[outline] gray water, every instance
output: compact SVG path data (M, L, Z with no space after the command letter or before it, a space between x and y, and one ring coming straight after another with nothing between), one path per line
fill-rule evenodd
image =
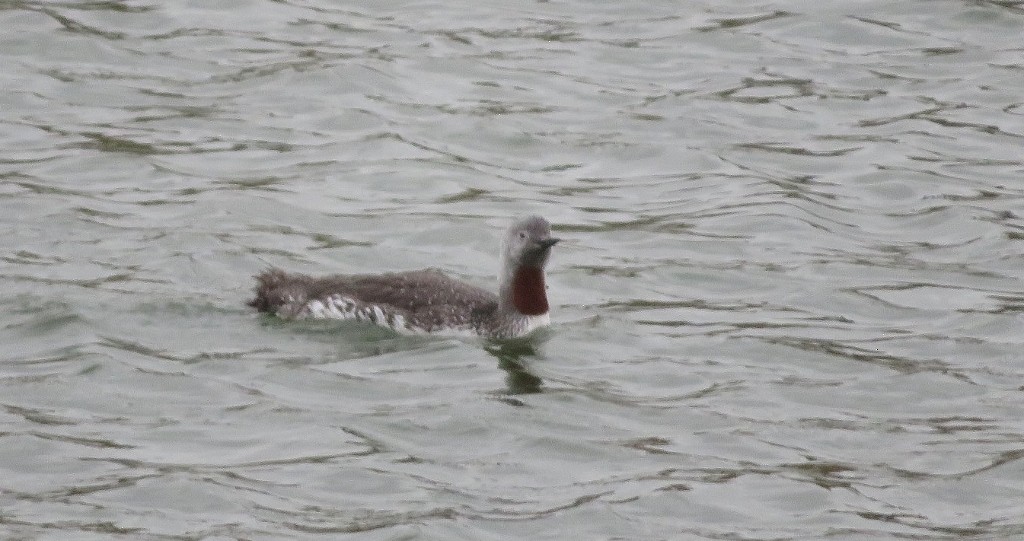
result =
M994 1L820 2L330 2L155 2L0 1L0 538L32 540L545 539L1024 539L1024 5ZM513 217L530 213L546 216L560 237L548 274L554 326L525 342L493 343L468 339L404 337L360 324L281 322L245 308L254 273L271 265L314 274L437 267L481 286L493 287L498 237Z

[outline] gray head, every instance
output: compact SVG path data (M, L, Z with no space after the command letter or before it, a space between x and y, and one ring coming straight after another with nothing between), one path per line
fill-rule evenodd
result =
M543 218L539 216L530 216L518 220L512 224L506 232L502 242L502 266L504 273L509 273L520 267L534 267L542 270L546 264L550 254L550 248L561 239L551 237L550 224Z
M517 221L507 230L502 242L501 269L499 276L499 310L514 317L541 315L548 313L548 304L543 269L549 257L550 248L560 240L550 236L550 225L543 217L531 216Z

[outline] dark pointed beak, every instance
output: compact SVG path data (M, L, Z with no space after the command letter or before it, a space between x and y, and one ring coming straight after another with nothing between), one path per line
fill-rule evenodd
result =
M560 241L562 239L550 237L545 239L539 240L538 243L543 249L548 249Z

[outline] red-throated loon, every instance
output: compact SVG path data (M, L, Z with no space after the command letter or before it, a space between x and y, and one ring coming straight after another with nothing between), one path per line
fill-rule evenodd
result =
M380 274L338 275L315 277L270 268L257 276L256 297L248 303L257 309L286 319L325 318L367 321L407 333L472 333L493 338L510 338L522 336L550 322L544 272L552 246L560 240L551 236L549 222L538 216L531 216L514 222L502 240L498 294L493 293L447 276L436 269Z

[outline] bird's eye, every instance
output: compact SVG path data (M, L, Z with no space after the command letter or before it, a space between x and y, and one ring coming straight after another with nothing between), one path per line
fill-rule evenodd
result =
M527 234L524 232L520 232L519 234L519 238L521 239L525 239L527 238Z

